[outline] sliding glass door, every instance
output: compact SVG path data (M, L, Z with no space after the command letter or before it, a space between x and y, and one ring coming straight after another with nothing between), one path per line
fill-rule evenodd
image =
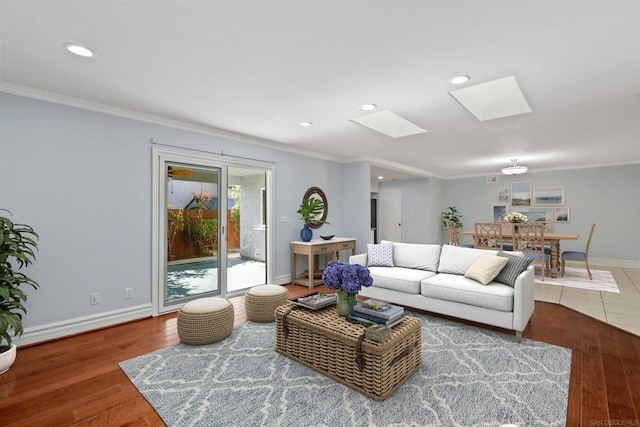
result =
M220 295L220 251L219 238L222 234L220 229L221 205L226 207L226 197L221 197L221 168L194 166L177 163L165 162L165 191L167 204L166 221L166 233L167 259L163 305L171 305L175 302L182 303L184 298Z
M154 150L154 230L154 312L161 313L175 310L188 300L208 296L230 296L243 292L246 288L268 282L269 206L270 169L260 166L227 162L205 155L190 155Z

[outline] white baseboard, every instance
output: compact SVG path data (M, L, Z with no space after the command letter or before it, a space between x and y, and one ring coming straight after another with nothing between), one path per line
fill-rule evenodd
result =
M275 282L274 284L282 285L291 283L291 275L289 274L284 275L278 276L274 278Z
M612 267L629 268L640 268L640 260L621 260L617 259L597 258L589 257L589 265L600 266ZM580 264L584 265L584 262Z
M115 325L121 323L146 318L152 316L152 304L146 304L108 312L61 321L30 328L25 328L23 335L19 338L14 340L18 347L29 344L42 342Z
M52 323L31 328L25 328L24 334L19 338L13 341L19 346L37 343L111 326L121 323L146 318L152 316L152 304L147 304L116 310L109 312ZM640 268L640 261L632 260L623 260L600 258L590 258L590 265L597 266L628 268ZM275 284L282 285L291 283L291 275L287 274L275 277Z

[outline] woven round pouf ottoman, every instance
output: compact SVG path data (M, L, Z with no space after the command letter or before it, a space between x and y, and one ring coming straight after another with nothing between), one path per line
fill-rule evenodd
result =
M202 298L185 303L178 312L177 321L178 334L181 342L186 344L197 345L208 344L223 340L232 334L234 323L234 310L233 306L227 299L216 297L210 297L208 298Z
M275 311L277 307L286 303L289 297L288 290L282 286L267 284L253 287L248 290L245 295L245 307L247 316L247 320L258 322L275 322Z

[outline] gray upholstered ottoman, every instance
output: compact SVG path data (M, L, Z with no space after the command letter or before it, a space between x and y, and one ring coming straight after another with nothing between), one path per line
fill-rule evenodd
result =
M275 311L277 307L284 304L288 301L289 295L288 291L285 287L277 285L267 284L253 287L248 290L245 295L245 307L247 316L247 320L258 322L275 322Z
M223 340L232 334L234 323L234 310L233 306L227 299L216 297L211 297L207 298L202 298L185 303L178 312L177 321L178 334L181 342L194 345L207 344Z

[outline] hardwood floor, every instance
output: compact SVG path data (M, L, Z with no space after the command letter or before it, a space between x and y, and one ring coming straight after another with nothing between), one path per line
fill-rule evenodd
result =
M0 426L113 426L164 425L156 413L130 382L118 366L118 362L178 343L175 313L112 327L46 343L20 348L16 362L8 372L0 376ZM640 410L640 338L570 309L552 303L536 302L536 310L523 336L529 338L571 348L573 353L567 422L567 426L639 426ZM243 297L233 298L236 324L246 321ZM308 289L299 286L287 285L292 298L308 293Z

